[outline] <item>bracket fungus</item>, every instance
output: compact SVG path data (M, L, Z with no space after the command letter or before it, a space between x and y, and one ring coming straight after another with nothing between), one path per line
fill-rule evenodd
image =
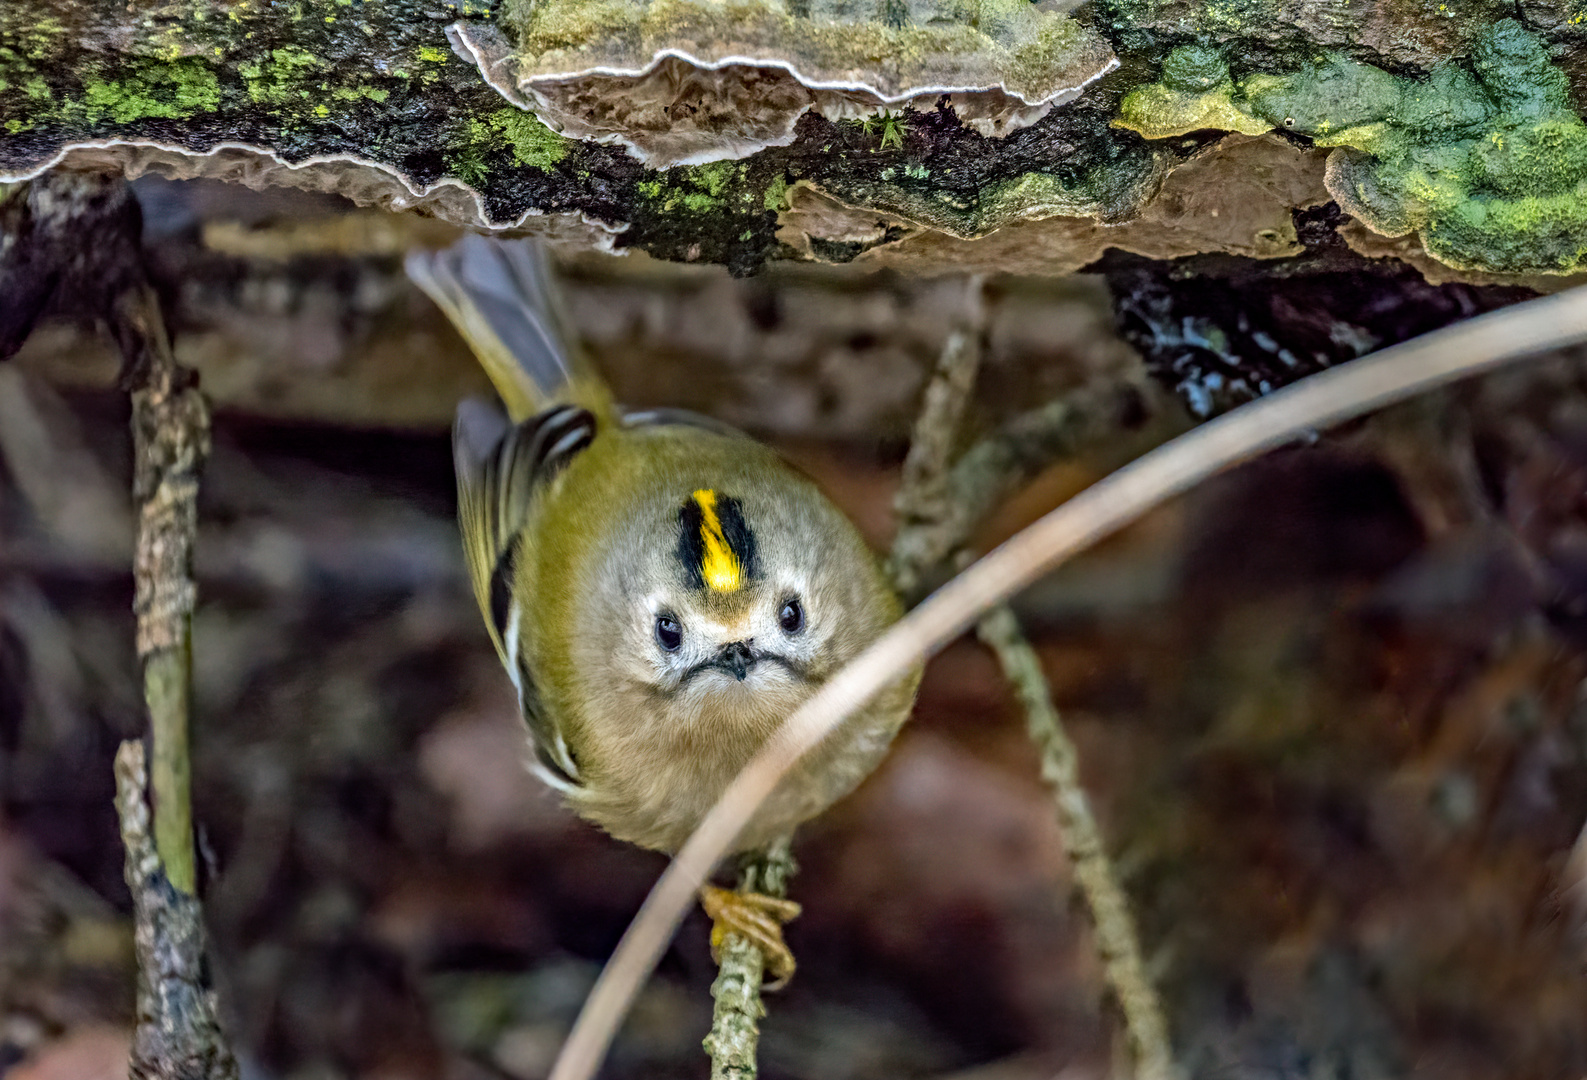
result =
M515 44L490 24L457 22L447 31L455 48L478 64L485 78L507 98L567 137L621 145L651 168L734 159L793 142L798 118L813 111L837 122L908 108L932 108L946 95L961 122L986 137L1027 127L1118 65L1102 37L1060 12L1022 0L985 0L972 6L950 0L877 0L863 5L834 0L751 0L729 4L714 0L543 0L508 8L506 20L519 37Z

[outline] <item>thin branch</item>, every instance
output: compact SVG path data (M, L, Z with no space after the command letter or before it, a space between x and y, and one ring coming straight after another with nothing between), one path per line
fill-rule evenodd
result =
M981 352L967 347L970 337L956 334L941 354L915 427L903 479L895 504L900 519L887 570L896 590L908 600L918 600L932 573L958 569L953 556L968 544L976 528L1000 504L1043 469L1120 430L1125 417L1142 409L1142 388L1129 382L1105 381L1079 387L1055 401L1017 416L951 461L937 455L938 448L951 448L955 440L945 425L962 423L965 401L954 404L939 403L949 388L974 379ZM934 479L912 483L910 468L917 446L931 447L931 458L940 470Z
M755 1080L758 1074L757 1055L760 1019L766 1014L761 995L766 959L759 948L736 933L727 933L719 948L719 973L711 988L714 1003L712 1027L703 1044L711 1058L711 1080ZM743 858L738 890L780 898L786 897L788 881L797 870L787 837Z
M1137 1080L1170 1080L1178 1075L1162 1006L1143 963L1137 930L1130 906L1109 858L1087 794L1080 781L1078 753L1053 702L1039 658L1008 606L1002 604L983 617L977 625L978 638L993 651L1025 710L1029 735L1040 753L1043 777L1053 789L1057 820L1070 861L1093 918L1097 948L1103 960L1105 975L1124 1015Z
M900 592L913 592L930 569L944 561L963 562L969 534L997 502L1035 471L1075 450L1102 410L1097 392L1087 390L1021 417L1014 425L975 446L955 463L950 454L960 434L978 371L982 281L971 279L970 326L951 336L940 356L915 425L896 506L901 520L889 568ZM1041 755L1043 776L1053 788L1059 830L1092 916L1106 977L1124 1013L1137 1080L1168 1080L1176 1075L1161 1004L1145 972L1133 916L1106 851L1086 792L1080 783L1078 756L1055 707L1039 658L1006 605L999 605L980 621L977 634L994 653L1025 709L1029 732Z
M139 965L138 1023L131 1062L132 1080L235 1080L239 1070L217 1020L215 995L208 982L202 909L197 898L190 788L191 618L197 594L192 572L197 523L198 476L210 447L209 413L193 373L175 361L157 295L145 279L116 298L114 325L133 385L134 493L139 516L134 553L134 610L137 617L136 648L143 665L153 759L147 785L153 801L153 845L135 826L142 824L145 794L143 745L126 743L117 758L118 808L122 816L129 888L134 894Z
M954 330L945 343L924 394L921 410L914 426L895 503L899 523L887 569L896 591L905 596L915 593L925 572L942 559L940 523L953 515L954 493L950 475L953 451L961 432L982 357L981 338L984 331L984 275L972 275L967 283L965 325Z

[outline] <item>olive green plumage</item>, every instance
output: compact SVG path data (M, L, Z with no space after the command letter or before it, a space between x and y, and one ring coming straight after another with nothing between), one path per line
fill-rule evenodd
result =
M454 435L461 527L470 575L492 638L517 689L540 773L578 812L622 839L665 851L676 850L733 777L789 713L900 616L875 559L847 519L810 483L765 446L720 424L678 412L622 413L577 350L572 349L544 257L528 244L471 237L445 252L410 256L408 271L465 334L511 412L511 421L476 401L461 407ZM823 810L872 771L909 712L919 671L881 693L798 766L739 839L739 849L757 847Z

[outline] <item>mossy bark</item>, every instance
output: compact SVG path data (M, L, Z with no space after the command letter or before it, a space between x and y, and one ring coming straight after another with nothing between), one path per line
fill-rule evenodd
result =
M1587 132L1578 116L1587 83L1587 31L1567 0L1509 7L1481 2L1431 16L1425 4L1378 0L1367 19L1353 5L1121 0L1085 9L1086 34L1111 46L1120 66L1026 128L989 138L961 123L950 96L877 122L804 113L787 143L735 160L650 170L620 147L563 138L506 100L448 40L449 25L489 23L498 13L479 0L434 4L410 0L337 0L332 4L234 4L205 0L157 9L44 0L0 9L0 178L26 176L72 155L143 170L315 187L395 209L419 209L472 228L567 229L590 245L642 249L665 259L721 263L743 274L785 257L963 269L965 252L950 245L919 251L921 235L972 241L993 232L1020 234L1054 218L1114 223L1140 215L1173 169L1231 132L1273 130L1298 148L1331 147L1329 187L1340 204L1380 235L1414 233L1433 258L1466 273L1563 274L1586 270ZM1251 238L1232 235L1200 204L1186 207L1185 252L1241 251ZM851 219L825 230L790 220L789 192L815 189ZM979 266L999 271L1016 256L991 244Z

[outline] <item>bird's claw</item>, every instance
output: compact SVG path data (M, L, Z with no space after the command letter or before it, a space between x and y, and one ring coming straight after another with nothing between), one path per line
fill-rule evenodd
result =
M787 984L796 969L795 960L782 936L782 925L801 914L800 905L792 901L759 893L735 891L707 885L700 890L701 905L713 922L711 945L713 957L720 961L720 950L728 934L736 934L759 949L764 958L765 990L776 990Z

